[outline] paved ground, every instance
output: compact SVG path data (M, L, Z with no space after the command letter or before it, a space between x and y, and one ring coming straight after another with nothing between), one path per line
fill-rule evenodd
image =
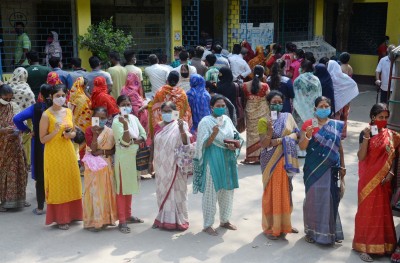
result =
M346 240L342 244L328 247L308 244L304 241L302 207L304 195L304 187L301 173L294 180L294 210L292 216L293 226L299 229L301 233L288 235L286 240L268 241L262 233L261 226L261 204L262 188L260 167L239 165L240 187L235 193L232 222L238 226L238 231L229 231L219 230L220 237L212 237L202 233L201 195L192 195L191 190L191 183L188 187L190 192L189 197L190 229L182 233L157 230L153 230L151 226L157 211L154 180L142 181L142 191L133 201L134 214L144 219L145 224L133 225L132 233L125 235L112 228L100 233L93 233L83 230L81 222L72 225L69 231L62 231L44 225L45 216L35 216L31 211L33 207L19 211L0 214L1 233L0 262L131 262L172 262L176 263L191 262L305 262L360 262L356 253L350 249L354 231L354 218L357 207L357 162L356 153L358 146L358 134L365 127L371 106L375 101L375 92L367 87L360 87L361 93L352 104L349 126L348 137L344 143L347 174L346 194L340 205L340 212ZM31 179L28 188L28 201L35 205L34 188ZM376 262L388 262L389 258L377 258ZM395 218L396 225L400 223L399 218Z

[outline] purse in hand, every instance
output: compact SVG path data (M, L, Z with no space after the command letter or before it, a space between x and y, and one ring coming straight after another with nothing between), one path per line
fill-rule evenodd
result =
M239 149L241 147L240 142L240 141L232 139L225 139L223 142L227 144L233 144L236 149Z

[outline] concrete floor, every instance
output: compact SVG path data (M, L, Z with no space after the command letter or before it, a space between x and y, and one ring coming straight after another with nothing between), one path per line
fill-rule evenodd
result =
M357 161L358 137L360 132L366 125L371 107L375 102L376 93L372 87L360 86L360 95L352 102L348 133L348 138L344 141L345 157L347 170L345 195L340 205L340 211L345 237L344 243L333 246L322 246L309 244L304 241L302 206L304 195L304 187L301 173L294 178L294 210L292 216L292 224L300 230L300 234L289 234L286 240L270 241L262 234L261 223L261 206L262 186L260 166L246 166L239 164L240 188L235 191L233 216L231 222L238 226L238 231L229 231L219 230L220 234L217 238L201 233L202 227L201 194L192 195L192 184L188 185L189 193L189 205L190 229L184 232L177 232L154 230L151 227L157 212L154 180L143 180L141 184L141 193L133 200L133 211L135 215L145 220L144 224L133 225L131 234L123 234L113 227L99 233L93 233L83 230L82 223L76 223L66 232L44 225L45 216L36 216L31 211L35 205L34 184L30 179L27 191L27 199L33 206L20 211L1 213L0 218L1 231L0 262L120 262L172 262L176 263L191 262L293 262L361 262L351 247L354 230L354 218L357 207ZM376 262L389 262L389 257L376 258ZM394 224L399 225L400 221L396 216ZM244 150L238 161L244 158ZM217 216L215 227L219 223Z

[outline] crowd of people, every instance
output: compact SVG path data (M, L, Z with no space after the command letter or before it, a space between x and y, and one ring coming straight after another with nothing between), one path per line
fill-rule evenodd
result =
M232 55L217 44L208 50L200 45L188 51L181 47L175 47L174 60L171 65L160 64L156 54L149 55L150 65L144 71L151 83L151 92L144 92L142 70L136 66L135 52L129 49L124 52L126 66L122 65L119 52L110 52L109 57L112 66L103 72L101 60L94 56L89 59L91 73L83 69L79 58L72 58L73 72L62 70L61 56L48 57L50 68L39 65L39 54L34 51L27 52L28 68L17 67L11 78L0 86L0 212L31 206L26 200L27 177L29 169L36 184L37 207L32 210L35 215L46 215L45 225L56 224L60 230L68 230L72 221L83 220L83 228L95 232L114 225L123 233L130 233L129 224L144 222L132 214L132 195L139 192L141 176L149 174L155 177L156 197L159 210L153 222L153 228L176 230L188 230L188 178L193 175L193 193L202 192L203 231L211 235L219 235L214 225L217 202L220 215L220 227L236 231L236 226L230 222L233 206L234 189L239 187L237 161L243 142L241 132L246 131L246 154L243 164L260 164L264 189L262 197L262 229L268 239L275 240L299 231L291 225L293 174L301 173L298 158L305 157L304 172L305 196L303 209L305 238L306 242L330 245L342 242L344 237L339 214L339 205L344 193L344 181L346 169L342 143L346 138L351 101L358 95L358 87L352 76L349 53L343 52L339 58L322 58L317 62L313 54L297 48L293 43L287 43L285 54L280 44L272 44L266 47L258 46L254 52L247 41L233 45ZM400 135L386 128L389 111L385 104L379 102L370 109L371 124L361 132L359 152L359 198L353 247L364 261L372 261L371 254L391 254L396 248L396 237L390 203L390 182L394 174L393 160L400 143ZM84 177L82 188L81 173Z

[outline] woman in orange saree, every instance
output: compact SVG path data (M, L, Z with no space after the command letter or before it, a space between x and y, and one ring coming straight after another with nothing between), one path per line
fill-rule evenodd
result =
M284 113L280 112L283 106L283 95L278 91L271 91L267 97L268 104L271 110L277 111L277 119L272 121L270 113L261 118L258 123L258 128L262 150L260 157L264 190L262 198L262 228L268 239L275 240L281 237L285 237L287 233L298 233L298 230L292 228L291 221L291 214L293 206L291 195L292 184L291 180L294 173L299 173L299 168L296 147L299 131L293 117L290 113Z
M380 103L373 106L370 113L371 121L371 125L376 125L378 129L378 134L372 136L370 126L364 129L360 135L360 147L358 152L359 164L358 203L358 210L355 219L355 233L353 243L353 249L360 253L360 257L363 261L372 262L373 260L370 254L384 255L392 253L396 246L396 235L391 206L391 184L390 182L394 175L394 168L393 161L395 157L395 152L400 145L400 134L386 128L387 120L389 116L389 111L386 105Z

